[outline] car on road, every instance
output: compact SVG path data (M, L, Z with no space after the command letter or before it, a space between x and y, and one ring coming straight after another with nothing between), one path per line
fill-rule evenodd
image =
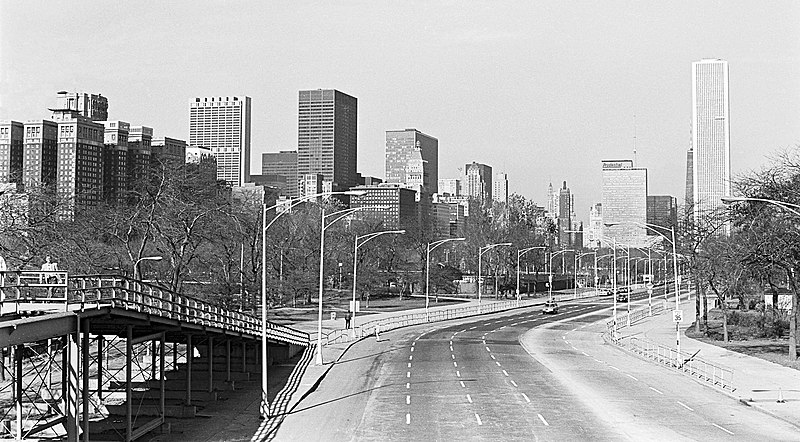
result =
M549 300L545 302L545 304L542 311L543 314L557 314L558 312L558 305L555 301Z
M623 292L621 292L617 294L616 298L617 302L627 302L628 300L628 294Z

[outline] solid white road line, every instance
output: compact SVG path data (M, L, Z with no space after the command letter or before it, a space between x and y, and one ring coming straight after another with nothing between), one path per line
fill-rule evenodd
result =
M477 413L475 413L475 417L478 425L480 426L483 425L483 424L480 417Z
M473 401L470 395L468 393L466 396L469 403L473 403Z
M694 410L690 407L683 403L679 401L677 401L678 404L690 411L694 412Z
M530 403L531 401L528 396L524 393L521 393L523 397L527 403Z
M406 423L409 424L410 424L410 415L408 412L406 415Z
M506 370L502 370L503 374L507 377L509 376Z
M517 383L513 380L510 380L511 384L515 387L518 387Z
M631 375L626 373L626 377L627 376L636 381L638 381L638 378L635 377Z
M614 366L610 365L609 366L609 367L617 371L620 371L620 369Z
M659 390L652 387L649 387L650 389L659 394L662 394L663 396L664 393L660 391Z
M539 418L545 426L549 426L549 424L541 414L537 414Z
M712 423L712 425L725 432L731 435L734 435L734 433L726 429L725 428L714 423Z

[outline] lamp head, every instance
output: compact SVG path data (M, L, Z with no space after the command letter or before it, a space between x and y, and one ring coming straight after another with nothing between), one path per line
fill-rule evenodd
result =
M747 198L739 197L727 196L723 196L721 199L722 203L728 205L736 202L740 202L747 201Z

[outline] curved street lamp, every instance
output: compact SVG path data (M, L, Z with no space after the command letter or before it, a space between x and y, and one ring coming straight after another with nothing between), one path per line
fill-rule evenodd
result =
M427 243L426 260L426 293L425 302L426 322L429 322L429 289L430 285L429 280L429 275L430 253L436 248L445 243L453 241L463 241L467 238L459 237L461 238L449 238Z
M351 337L356 338L355 325L356 310L357 274L357 253L359 248L372 239L385 234L404 234L406 230L392 230L390 231L385 231L375 232L355 237L354 246L354 262L353 285L352 314L352 326Z
M516 288L517 300L518 304L521 300L520 279L520 260L523 255L532 250L540 249L545 250L547 246L536 246L517 250L517 269Z
M555 252L551 252L549 260L549 270L550 268L549 277L549 285L548 289L549 295L549 300L552 301L552 292L553 278L552 263L553 257L559 254L569 252L575 252L575 250L569 249L563 249ZM562 269L563 272L566 269Z
M134 280L138 280L139 271L138 270L139 263L146 260L153 261L160 261L164 258L161 256L145 256L147 257L142 257L136 260L133 266L133 278Z
M796 215L800 216L800 212L794 209L800 209L800 205L769 199L761 198L739 197L727 196L723 196L721 199L722 202L727 205L737 202L762 202L772 204L794 213Z
M591 251L593 252L588 252L575 255L574 272L575 272L574 281L575 279L574 290L574 294L577 299L577 273L578 265L580 262L581 257L589 255L594 255L595 281L595 297L597 294L597 281L598 277L597 268L597 255L596 251Z
M482 255L486 252L494 248L502 246L511 246L513 243L508 242L504 243L497 243L484 246L479 248L478 274L477 288L478 293L479 311L480 313L481 297L481 275L482 259Z

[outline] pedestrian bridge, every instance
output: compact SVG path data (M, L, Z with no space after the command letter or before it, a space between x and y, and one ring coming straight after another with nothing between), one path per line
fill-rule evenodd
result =
M0 287L0 439L134 440L163 424L166 417L193 417L198 405L215 400L218 390L236 388L236 381L260 379L262 355L262 323L259 317L228 309L151 284L121 276L97 275L70 276L65 272L3 272ZM266 326L268 363L287 360L309 346L309 334L269 322Z

